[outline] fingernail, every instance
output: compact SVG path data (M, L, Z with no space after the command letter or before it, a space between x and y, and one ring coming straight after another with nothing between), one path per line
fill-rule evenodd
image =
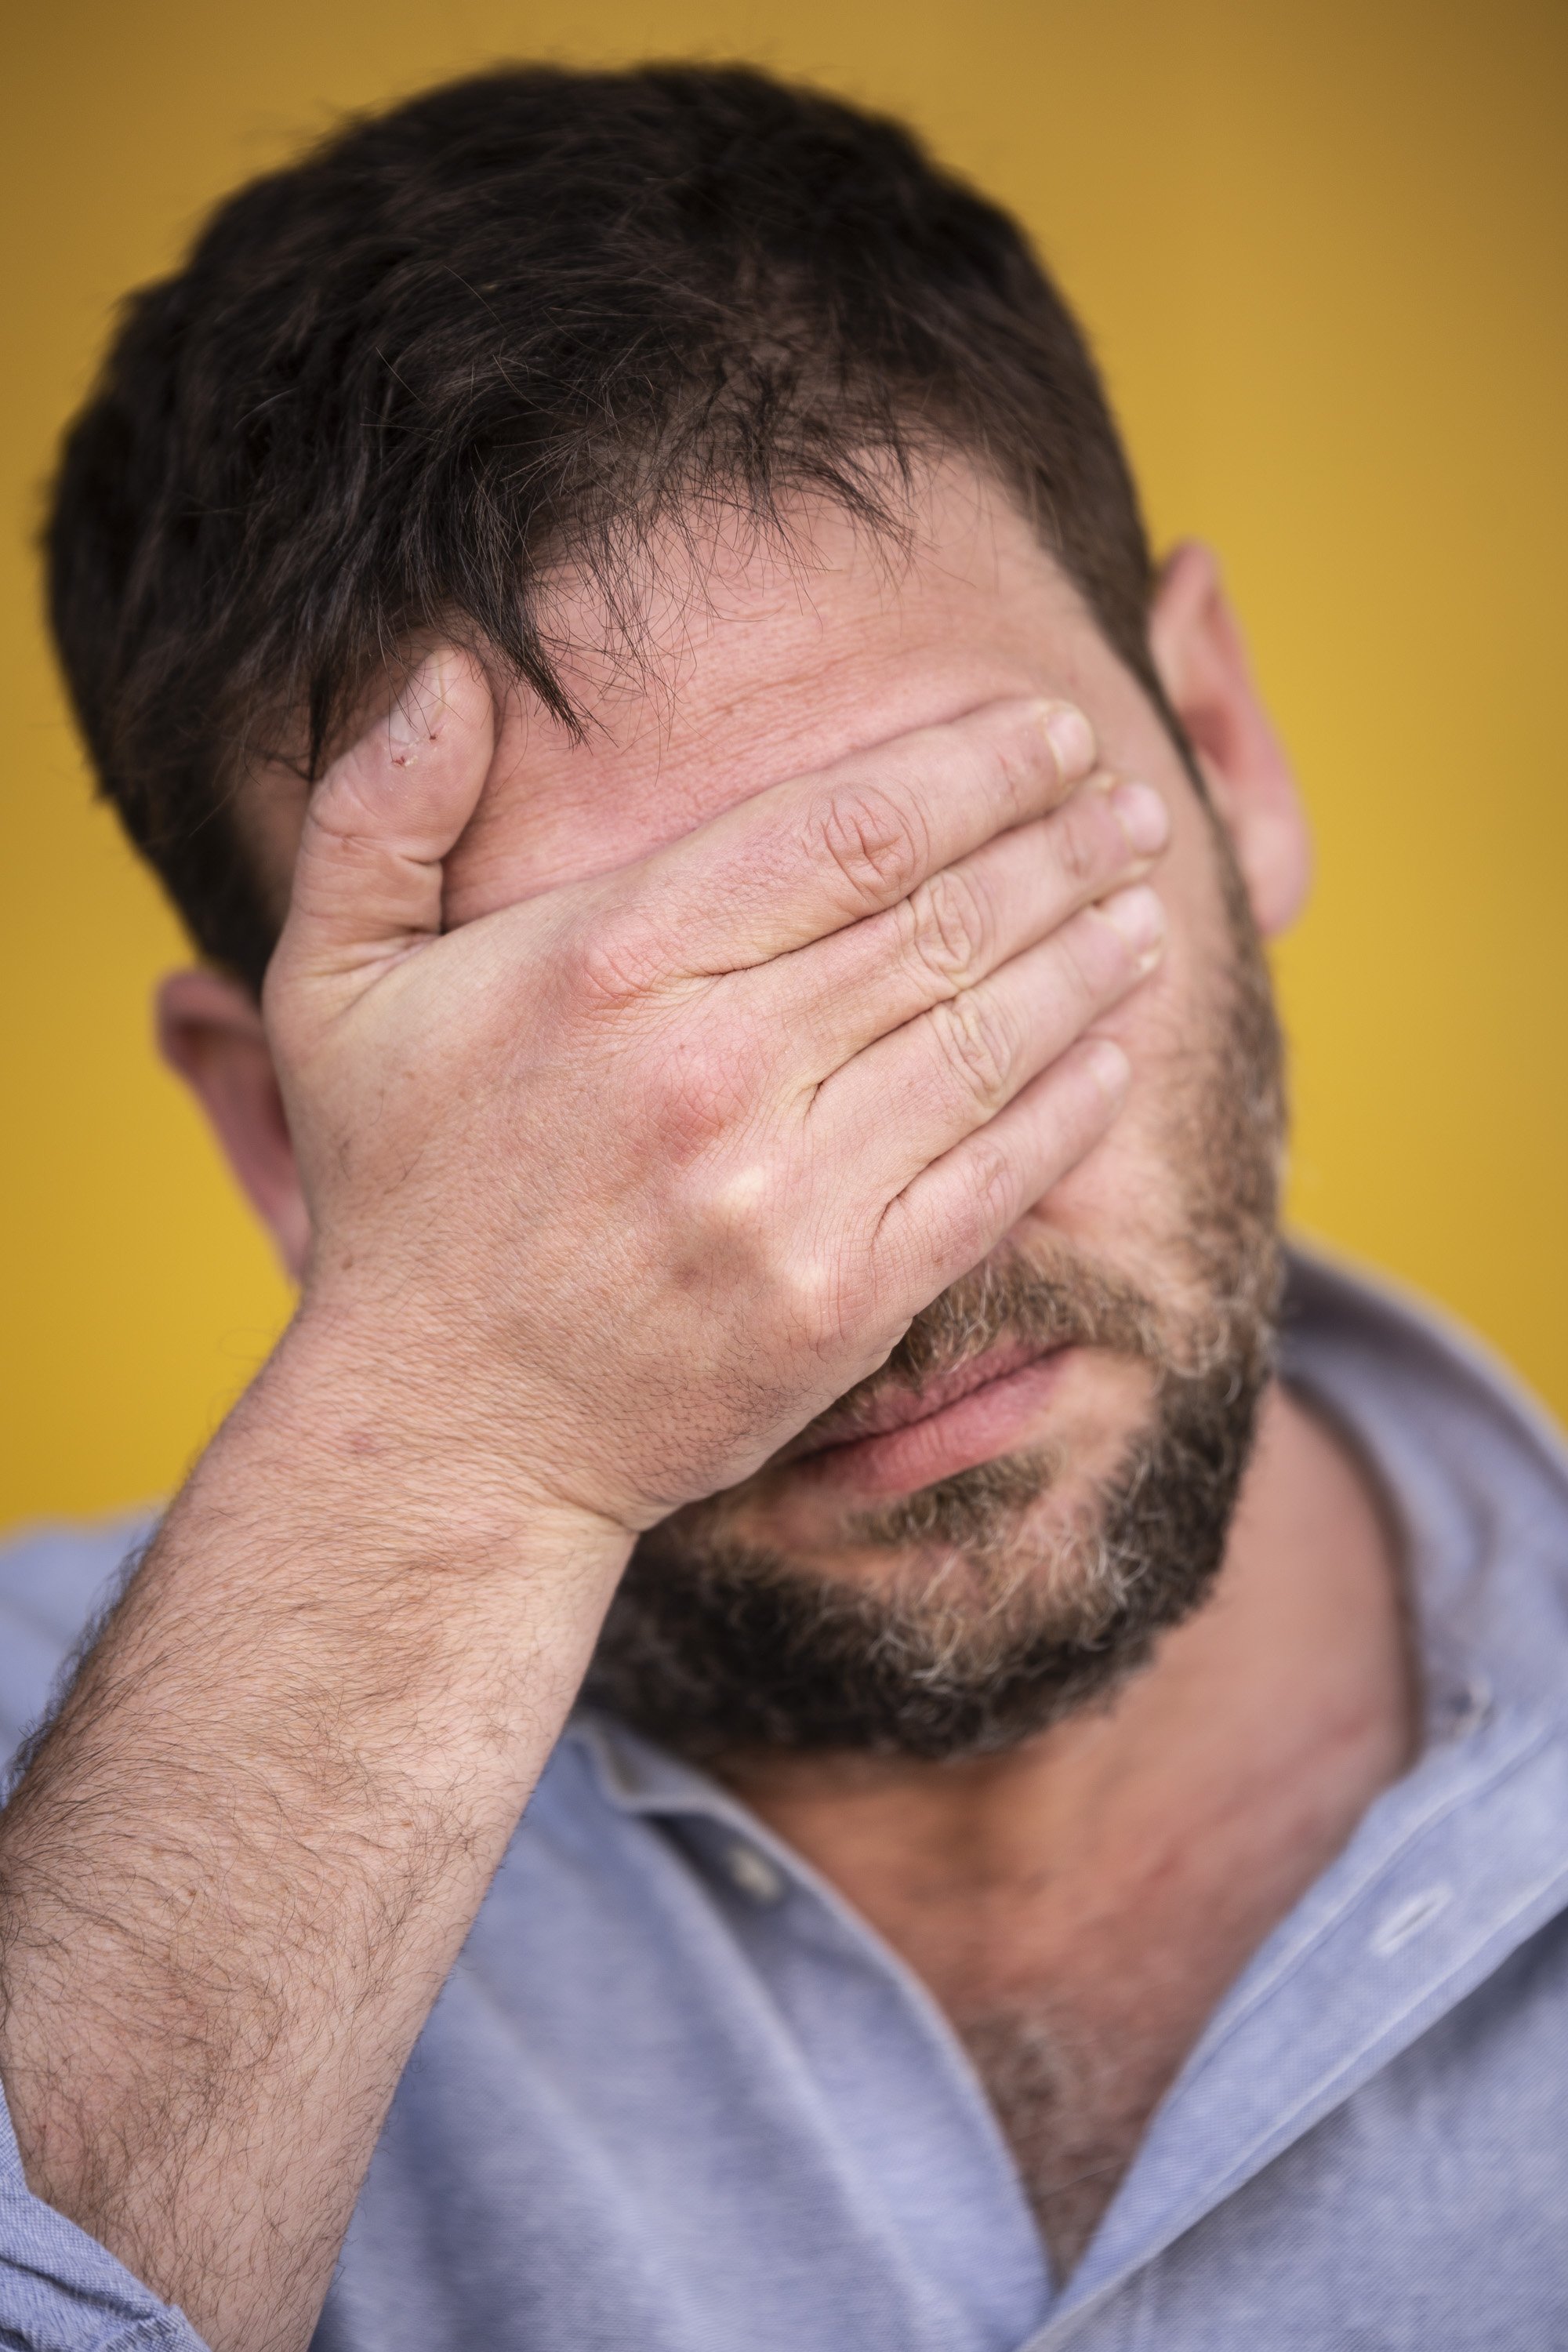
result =
M1148 887L1140 885L1117 892L1101 902L1099 911L1117 929L1137 958L1140 971L1148 971L1159 958L1165 934L1165 913L1157 893Z
M1162 796L1153 787L1139 780L1118 782L1109 795L1110 804L1131 849L1139 856L1153 856L1165 846L1170 832L1169 812Z
M1052 748L1060 781L1065 781L1086 774L1094 762L1096 749L1094 732L1086 716L1074 706L1059 703L1047 706L1044 715L1044 729Z

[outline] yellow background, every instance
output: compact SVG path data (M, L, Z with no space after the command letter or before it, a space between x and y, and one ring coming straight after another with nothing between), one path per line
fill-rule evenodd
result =
M762 59L901 112L1029 223L1097 339L1161 541L1200 531L1219 547L1319 829L1322 873L1313 911L1279 961L1296 1056L1298 1220L1429 1288L1478 1325L1560 1409L1568 1408L1568 1094L1562 1046L1568 978L1564 618L1568 9L1551 0L271 0L264 9L195 0L59 0L29 10L7 38L3 544L4 1147L0 1160L5 1277L0 1516L92 1509L165 1489L265 1350L288 1298L190 1109L150 1055L148 983L181 952L174 924L89 797L38 628L30 541L54 434L84 388L117 295L171 264L208 202L352 108L508 54L600 60L690 52Z

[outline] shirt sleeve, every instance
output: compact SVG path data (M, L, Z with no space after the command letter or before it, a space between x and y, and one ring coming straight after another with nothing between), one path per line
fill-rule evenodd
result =
M94 2239L28 2191L4 2095L0 2090L0 2345L18 2352L206 2352L206 2347L179 2311L163 2304Z

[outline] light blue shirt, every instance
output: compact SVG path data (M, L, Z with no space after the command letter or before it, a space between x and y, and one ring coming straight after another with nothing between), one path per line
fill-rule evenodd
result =
M1545 2352L1568 2344L1568 1460L1544 1419L1468 1341L1358 1279L1299 1261L1286 1354L1288 1375L1358 1439L1403 1522L1425 1678L1428 1733L1417 1766L1372 1806L1343 1852L1242 1971L1163 2104L1094 2241L1064 2287L1054 2283L1004 2139L955 2036L919 1982L827 1886L712 1782L605 1720L583 1717L565 1734L416 2048L366 2179L316 2342L322 2352ZM27 2193L6 2125L0 2138L0 2343L38 2352L193 2352L195 2336L91 2239ZM0 1560L0 1718L19 1731L126 1541L124 1531L41 1534Z

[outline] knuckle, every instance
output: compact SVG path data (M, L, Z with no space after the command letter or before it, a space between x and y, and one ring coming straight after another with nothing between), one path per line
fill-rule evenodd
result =
M965 987L984 965L993 929L986 899L972 879L948 868L919 887L905 903L909 910L906 950L910 961L931 980L957 991Z
M770 1228L768 1210L772 1177L764 1161L757 1156L743 1154L715 1171L703 1195L701 1224L710 1240L720 1244L724 1255L730 1255L736 1244L742 1244L750 1251L765 1245Z
M845 1283L841 1268L830 1252L821 1250L793 1253L774 1269L780 1319L792 1338L811 1353L820 1353L837 1340L845 1321Z
M1001 1145L984 1133L973 1138L965 1149L963 1182L944 1209L942 1246L956 1261L977 1263L1016 1219L1017 1189L1012 1164Z
M1080 793L1058 814L1053 823L1057 865L1065 880L1076 889L1089 887L1114 867L1106 828L1098 820L1102 811L1099 795L1090 805Z
M752 1139L746 1148L716 1157L700 1181L686 1187L681 1216L696 1264L710 1281L716 1269L726 1285L742 1288L750 1302L752 1335L772 1334L773 1344L815 1353L835 1343L844 1323L847 1288L844 1265L821 1231L804 1233L789 1212L790 1186L777 1158Z
M917 810L876 785L863 784L850 790L842 790L825 799L807 817L807 852L853 913L860 913L906 896L921 870L926 847L925 830Z
M605 1011L620 1010L646 999L668 971L668 957L647 919L628 910L599 914L586 925L576 943L576 980L590 1006Z
M665 1055L653 1087L653 1121L659 1150L675 1165L685 1165L696 1157L709 1153L748 1116L751 1094L749 1076L742 1058L703 1044L690 1044ZM735 1178L737 1202L744 1196L745 1187ZM720 1179L720 1191L731 1178Z
M1094 943L1090 927L1074 924L1062 934L1058 944L1057 987L1067 1009L1074 1010L1093 1001L1096 992Z
M977 1223L991 1232L999 1223L1010 1222L1016 1192L1015 1169L1007 1154L997 1140L984 1136L977 1138L973 1151L970 1191Z
M990 756L1008 798L1020 812L1034 802L1044 772L1053 780L1057 772L1056 758L1046 734L1032 712L1013 712L989 747Z
M938 1031L951 1067L967 1091L985 1108L994 1108L1005 1098L1014 1059L1014 1042L997 1008L972 992L959 995L938 1008Z

